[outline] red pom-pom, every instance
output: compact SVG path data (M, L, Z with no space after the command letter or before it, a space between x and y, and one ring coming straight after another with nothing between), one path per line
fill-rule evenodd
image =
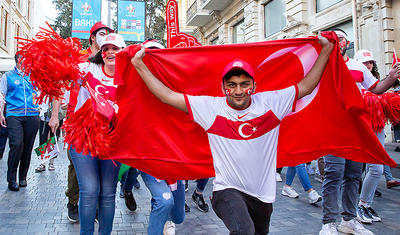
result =
M38 102L40 103L48 97L52 100L62 98L63 94L63 89L71 90L73 82L80 78L81 73L78 64L84 62L87 57L81 54L82 47L78 38L70 38L64 39L52 29L50 25L47 23L50 29L50 31L40 27L40 30L32 40L28 39L18 38L18 43L19 53L22 57L21 63L25 73L30 76L33 86L41 92L38 98Z
M375 132L379 132L384 128L386 120L385 119L385 115L384 110L382 106L380 97L379 96L368 91L363 91L363 97L365 101L367 104L368 110L370 114L371 120L372 128Z
M393 124L395 124L399 123L400 119L400 96L398 93L390 92L386 92L388 93L384 93L381 97L381 100L382 106L384 110L386 118L389 121Z
M82 152L85 156L90 152L93 157L98 157L102 159L111 159L108 153L112 137L111 128L108 121L104 121L104 119L98 118L96 114L93 109L92 100L88 99L81 108L80 108L72 114L67 119L62 128L65 130L66 134L64 142L70 144L78 153Z

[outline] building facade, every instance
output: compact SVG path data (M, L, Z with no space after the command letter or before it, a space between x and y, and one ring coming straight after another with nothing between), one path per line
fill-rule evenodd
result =
M33 17L33 6L34 0L0 0L0 17L1 21L0 28L0 72L4 72L12 69L15 64L14 60L14 56L17 50L17 39L14 37L30 38L32 37Z
M181 0L181 5L186 13L186 18L182 19L181 13L181 25L186 25L186 29L191 29L194 36L204 45L236 43L244 43L315 35L319 31L340 28L347 32L352 43L348 53L352 56L356 49L367 49L372 51L379 67L382 78L388 73L392 60L392 53L395 48L400 55L400 40L394 40L400 38L400 0L394 0L185 0Z

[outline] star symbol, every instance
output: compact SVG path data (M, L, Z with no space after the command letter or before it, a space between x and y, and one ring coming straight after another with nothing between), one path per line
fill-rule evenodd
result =
M105 107L105 103L103 102L99 103L101 104L101 106Z
M257 131L257 127L255 125L252 129L253 132L256 132Z

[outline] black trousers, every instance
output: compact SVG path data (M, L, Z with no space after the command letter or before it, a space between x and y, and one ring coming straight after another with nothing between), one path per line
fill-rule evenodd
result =
M0 159L2 159L4 151L5 151L7 139L8 137L8 132L7 127L2 127L1 125L0 130Z
M213 209L218 217L222 220L230 232L231 235L264 235L269 233L269 229L270 217L273 210L272 203L265 203L256 198L232 188L213 192L212 205Z
M8 130L10 151L9 152L8 162L7 181L10 182L16 182L16 176L18 167L19 165L19 180L26 180L27 173L30 165L32 150L37 132L39 128L40 120L38 116L27 116L19 117L11 116L6 118L6 122Z

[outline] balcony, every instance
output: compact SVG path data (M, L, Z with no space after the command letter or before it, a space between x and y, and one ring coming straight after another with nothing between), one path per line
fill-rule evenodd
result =
M200 0L201 4L200 4L202 8L208 10L221 11L225 9L228 5L232 3L232 0Z
M196 0L190 7L187 11L187 25L190 26L195 26L200 27L205 25L210 21L212 20L212 17L209 10L204 10L202 7L201 9L200 2L202 0Z

